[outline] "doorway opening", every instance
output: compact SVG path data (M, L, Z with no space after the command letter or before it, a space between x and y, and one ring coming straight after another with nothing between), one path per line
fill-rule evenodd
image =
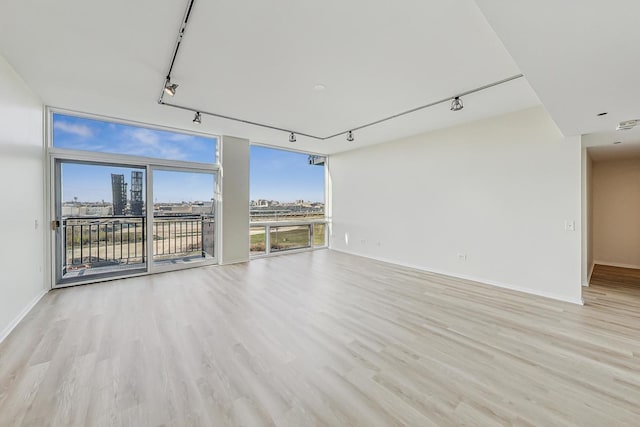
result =
M584 153L585 179L583 180L585 201L582 208L585 213L585 228L582 235L587 247L584 252L583 285L592 285L611 288L626 287L640 291L640 146L609 145L587 148Z

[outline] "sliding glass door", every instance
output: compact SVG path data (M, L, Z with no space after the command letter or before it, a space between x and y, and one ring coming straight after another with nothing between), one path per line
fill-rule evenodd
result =
M54 205L55 219L52 224L55 236L54 248L56 287L109 279L121 276L159 272L217 262L216 199L217 171L185 166L179 167L160 166L152 163L124 164L55 157L53 161Z

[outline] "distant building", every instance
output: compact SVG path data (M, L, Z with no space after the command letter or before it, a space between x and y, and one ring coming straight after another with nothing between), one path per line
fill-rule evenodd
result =
M131 215L138 216L143 215L143 209L144 205L143 198L143 171L131 171L131 186L130 211Z
M91 206L74 204L72 205L63 205L62 208L62 213L61 211L63 217L85 216L99 216L97 217L111 216L113 213L113 209L111 205L95 206Z
M127 185L124 180L124 174L111 174L112 188L113 215L124 215L127 203Z
M215 205L212 201L209 202L204 202L196 204L192 204L192 214L205 215L214 215Z
M192 214L192 205L187 203L169 203L165 204L156 204L154 207L154 212L158 214L170 215L185 214Z

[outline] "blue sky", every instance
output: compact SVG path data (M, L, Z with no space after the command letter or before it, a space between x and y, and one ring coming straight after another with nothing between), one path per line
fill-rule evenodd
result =
M62 148L124 154L185 161L214 162L216 138L212 138L151 129L58 114L54 114L53 129L54 146ZM250 196L251 200L264 199L286 201L301 199L308 201L324 201L324 167L308 165L308 155L256 146L251 146L251 179ZM130 190L132 167L119 168L93 165L68 164L63 164L63 201L73 201L75 196L80 201L111 201L111 173L123 174ZM155 175L154 198L156 202L209 201L213 196L213 178L206 174L190 174L164 171Z
M214 162L216 139L193 135L158 130L64 115L54 113L53 130L54 146L59 147L80 150L133 155L175 160L206 162Z
M300 199L307 201L318 202L324 201L324 167L308 165L308 155L252 145L250 149L251 162L250 167L250 199L255 200L262 199L284 201L294 201Z
M70 163L62 163L62 196L64 202L73 201L76 196L78 201L97 202L112 202L111 183L111 174L119 174L124 175L124 179L127 184L127 196L130 200L131 180L131 171L143 171L143 195L146 191L144 169L129 167L115 167L99 165L93 165ZM214 190L215 186L214 175L209 174L156 170L154 174L154 201L159 202L167 202L172 203L202 201L210 201L214 196Z

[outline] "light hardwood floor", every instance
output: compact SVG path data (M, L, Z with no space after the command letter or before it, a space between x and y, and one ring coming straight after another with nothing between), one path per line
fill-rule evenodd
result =
M640 426L640 291L635 288L595 285L583 292L587 306L582 307L325 250L256 260L246 264L204 268L53 291L48 294L0 346L0 426L265 426L398 426L470 425L607 426Z

